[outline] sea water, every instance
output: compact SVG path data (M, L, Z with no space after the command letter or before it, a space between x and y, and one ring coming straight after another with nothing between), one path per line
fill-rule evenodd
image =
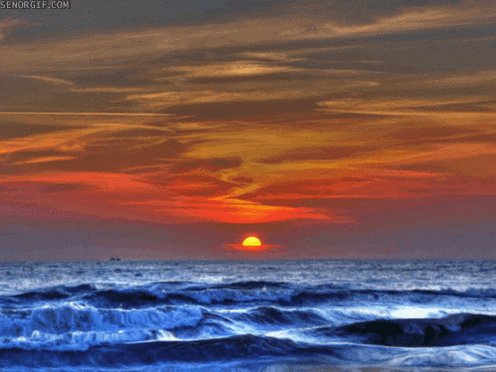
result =
M478 367L490 370L496 367L496 261L344 261L318 260L312 261L292 261L236 262L226 261L31 263L0 264L0 368L11 370L33 369L90 370L99 369L114 370L221 370L225 369L281 371L288 370L332 370L336 368L459 368Z

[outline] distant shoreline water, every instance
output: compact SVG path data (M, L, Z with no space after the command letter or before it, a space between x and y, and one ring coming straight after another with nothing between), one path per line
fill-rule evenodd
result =
M359 260L209 261L122 261L99 262L34 262L0 263L0 369L46 368L80 370L95 368L122 370L190 369L287 370L294 364L300 368L417 368L454 369L473 368L490 369L496 367L496 262L476 260Z

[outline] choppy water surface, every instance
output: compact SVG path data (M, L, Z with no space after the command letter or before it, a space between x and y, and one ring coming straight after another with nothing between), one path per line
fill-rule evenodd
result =
M496 262L430 261L398 262L372 261L275 261L269 262L137 262L0 264L0 368L11 369L48 368L83 369L209 369L284 370L290 366L304 368L367 367L390 368L426 367L439 368L496 368Z

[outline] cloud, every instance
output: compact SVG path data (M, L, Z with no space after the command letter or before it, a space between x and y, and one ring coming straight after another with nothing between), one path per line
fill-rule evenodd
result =
M459 86L464 87L477 85L488 84L494 85L496 82L496 70L482 70L484 71L479 71L457 75L447 76L441 77L434 79L433 84L441 84L445 86Z
M213 78L246 77L252 77L260 75L294 72L299 71L299 69L285 66L249 61L233 61L214 64L205 64L197 66L181 66L176 68L176 70L188 78Z
M451 6L413 7L409 7L401 10L396 14L386 16L378 17L372 22L367 24L355 25L344 25L328 24L327 29L337 35L345 36L368 35L377 35L391 33L446 28L478 24L482 20L492 21L496 19L496 12L493 7L486 3L466 2L459 5Z
M18 19L6 18L8 19L0 19L0 42L5 39L7 34L11 31L16 29L28 25L25 21Z
M278 90L261 92L257 90L245 92L236 92L213 90L199 90L190 92L172 91L147 93L128 95L124 101L135 102L141 107L148 110L156 110L168 108L175 106L196 105L217 105L232 102L261 102L271 100L291 100L300 98L305 96L305 93L297 90Z
M49 76L37 75L22 75L21 77L26 79L30 79L41 82L58 86L72 86L74 83L70 81L63 79L58 78Z
M447 115L467 115L472 114L486 115L494 116L494 111L483 109L482 106L495 102L484 97L473 97L469 98L463 97L447 99L418 99L414 98L374 99L350 97L333 100L324 101L317 103L326 111L338 113L387 116L435 116L436 114Z
M242 163L242 159L238 157L234 157L230 158L221 158L199 159L185 159L177 162L170 167L169 166L169 171L175 173L179 173L190 172L196 170L200 170L206 172L214 172L223 170L227 169L231 169L240 167Z
M491 6L480 3L467 3L456 6L413 7L402 9L397 13L375 19L360 25L342 25L334 21L330 22L318 17L318 13L304 15L304 7L290 7L276 16L257 17L248 19L232 20L222 23L210 23L187 26L155 27L141 30L125 31L84 36L67 40L52 40L42 46L34 44L0 47L0 52L10 54L11 58L0 62L3 71L32 71L33 67L52 71L61 68L74 71L81 69L111 69L161 54L171 53L184 50L270 43L275 44L286 41L330 39L362 35L377 35L402 31L417 31L458 26L475 25L495 19L496 13ZM25 56L29 52L31 63L27 63ZM85 55L84 61L79 57Z
M276 164L286 162L306 162L315 160L326 161L331 161L336 159L340 159L354 157L361 157L366 153L370 153L371 151L378 150L378 146L369 145L357 146L346 146L338 145L322 147L314 147L308 145L300 148L297 147L287 152L260 159L259 162L266 164Z
M161 114L178 109L189 114L195 109L187 105L197 105L200 112L219 110L206 110L206 106L229 102L286 101L289 108L296 99L313 99L320 102L328 102L329 95L351 92L375 90L381 98L385 89L396 89L406 78L397 68L417 70L438 68L421 59L419 64L415 60L429 54L430 46L418 54L415 35L430 30L444 30L455 27L470 27L478 31L480 23L493 21L495 15L492 8L480 3L465 2L454 5L427 5L415 7L407 3L398 3L387 8L383 5L365 5L366 13L354 6L335 3L309 2L303 6L295 2L283 7L276 3L266 5L263 13L254 11L253 17L236 16L236 11L222 21L183 23L173 22L168 26L136 27L131 31L123 27L111 33L97 29L90 33L82 32L67 38L61 35L0 45L0 53L10 57L0 61L0 69L9 82L2 89L9 92L0 106L0 110L13 112L32 111L95 113L142 115ZM411 40L394 41L392 50L386 50L388 45L381 37L399 32L408 33ZM453 83L463 88L463 78L460 73L453 75ZM244 111L263 110L263 104L248 104ZM459 45L449 48L467 56L465 49L471 46ZM490 77L491 71L477 77L474 71L474 81ZM443 65L452 65L461 58L452 58ZM456 42L461 36L454 34L447 41ZM439 76L428 76L426 80L445 79ZM406 79L418 81L417 73ZM42 89L36 82L45 83ZM398 77L385 76L387 72Z

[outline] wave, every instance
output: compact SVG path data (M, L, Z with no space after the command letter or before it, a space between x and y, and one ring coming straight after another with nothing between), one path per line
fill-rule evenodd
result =
M0 350L15 347L32 350L36 349L55 350L85 350L90 347L97 345L156 340L165 338L172 339L189 339L208 338L232 335L241 332L277 329L283 326L311 326L328 324L329 320L311 309L294 310L271 307L259 307L237 311L218 311L195 305L173 306L169 305L142 309L102 309L86 304L68 303L44 305L39 307L14 311L3 311L0 315Z
M471 299L496 300L493 296L486 293L462 293L451 291L431 291L417 290L413 291L367 290L338 290L331 288L302 288L285 286L275 287L259 287L243 290L227 287L216 287L171 289L164 289L156 286L152 288L128 289L112 289L93 292L84 296L83 299L97 306L132 308L153 306L158 304L169 305L232 306L275 306L295 307L349 304L354 303L368 304L373 302L410 304L417 305L449 306L457 302L465 302Z
M172 337L169 331L191 327L198 327L212 319L207 310L197 307L175 307L167 306L155 308L133 310L115 309L98 309L90 305L75 303L64 303L60 305L46 305L32 309L13 312L4 310L0 315L0 348L10 348L14 346L27 349L39 349L62 350L85 349L93 345L151 340L162 337L166 334Z
M338 336L365 343L388 346L415 347L450 346L482 343L496 346L496 316L476 314L454 314L443 318L409 319L383 319L354 323L336 328L323 327L315 331L317 332L334 336Z
M158 362L198 362L231 360L236 358L243 359L265 356L292 356L298 350L298 346L292 341L249 335L243 335L205 340L181 341L157 341L151 342L101 346L92 348L85 351L69 351L63 352L31 351L15 348L0 350L0 367L7 367L11 365L30 367L42 365L46 367L75 366L89 366L110 367L146 365L154 364Z
M45 288L40 288L36 290L24 292L11 296L15 299L29 301L42 301L57 300L69 298L78 294L88 293L93 291L96 289L95 286L88 284L82 284L74 286L66 286L62 285L53 287Z
M271 326L273 325L282 326L286 325L297 326L311 325L328 323L330 320L317 313L312 309L284 309L273 307L263 306L230 315L231 319L237 322L243 322L253 324L260 328L267 325Z
M386 348L382 346L367 347L362 345L344 344L325 344L319 345L278 338L248 334L202 340L176 341L158 341L96 346L84 351L66 351L62 352L37 350L29 351L17 348L0 350L0 368L12 366L30 368L43 366L44 368L107 367L113 368L170 365L193 365L197 367L203 365L218 366L224 366L228 363L240 362L244 369L251 364L265 360L282 364L324 364L328 366L355 366L359 364L363 366L380 366L389 365L398 366L459 367L493 366L496 355L496 348L484 345L475 345L462 349L456 346L437 349L421 349L416 350L401 348Z
M157 305L178 305L182 304L199 305L274 304L285 306L300 306L323 303L338 303L344 301L401 301L405 303L425 303L431 301L439 302L445 300L471 298L496 299L496 291L488 289L478 289L474 288L463 290L440 288L436 290L416 289L407 291L401 290L380 290L366 289L329 285L296 285L283 282L259 281L243 281L239 282L202 285L186 282L161 282L135 286L114 286L110 288L102 289L90 284L83 284L75 286L61 286L46 288L20 293L14 296L1 296L0 301L6 302L31 302L73 300L83 300L97 306L130 308L147 307Z

